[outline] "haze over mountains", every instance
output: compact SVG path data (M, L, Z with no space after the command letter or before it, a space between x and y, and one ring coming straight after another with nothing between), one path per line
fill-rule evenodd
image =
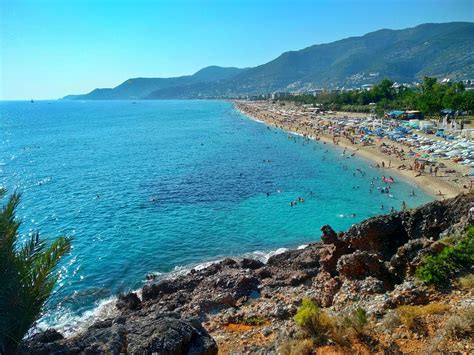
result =
M419 80L425 75L458 80L474 78L474 22L453 22L440 24L425 24L402 30L392 30L384 29L366 34L360 37L353 37L326 44L316 45L297 51L292 51L284 53L272 61L256 67L243 69L212 66L203 69L192 75L173 78L131 78L113 89L96 89L86 95L68 95L64 99L98 100L123 99L180 99L230 97L261 94L277 91L286 91L309 90L318 88L355 87L380 81L384 77L395 81L407 83Z

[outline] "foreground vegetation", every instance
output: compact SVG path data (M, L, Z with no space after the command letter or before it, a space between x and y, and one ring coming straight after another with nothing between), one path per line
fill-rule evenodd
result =
M15 216L15 212L20 200L20 195L15 193L8 199L0 213L0 278L1 282L0 295L0 354L14 354L22 340L34 323L41 315L45 303L51 295L59 275L54 271L61 257L69 251L71 246L71 239L66 237L60 237L56 239L48 246L44 240L40 239L39 234L35 232L26 243L19 243L19 232L20 223ZM4 198L5 190L0 190L0 198Z
M467 272L474 267L474 227L470 226L467 231L466 235L458 240L450 241L439 254L426 257L422 266L417 269L416 274L420 279L429 284L440 285L447 284L456 273Z
M308 95L289 96L281 99L306 104L310 104L322 106L326 110L337 110L357 112L369 112L374 111L380 115L389 110L419 110L428 115L439 115L441 109L450 109L470 112L474 111L474 91L467 91L462 83L448 83L444 84L437 82L437 78L425 77L419 88L410 88L403 86L395 88L391 80L385 79L373 87L369 90L354 91L339 93L322 93L316 96Z

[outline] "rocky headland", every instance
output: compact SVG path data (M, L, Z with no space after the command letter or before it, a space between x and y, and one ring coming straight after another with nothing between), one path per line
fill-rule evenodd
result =
M310 245L303 249L291 250L271 257L267 263L249 259L226 259L201 270L191 270L188 274L146 285L138 292L120 296L116 303L116 316L96 322L79 334L66 338L52 329L38 334L24 342L21 352L38 354L119 353L146 354L287 353L421 353L435 350L468 353L474 352L471 328L454 339L444 335L444 325L454 316L462 317L473 310L474 304L473 290L460 287L454 280L441 288L428 285L416 278L415 271L427 256L439 253L450 241L463 233L469 224L468 213L474 200L474 194L465 194L448 200L432 202L419 208L371 218L354 225L345 232L336 232L328 225L322 227L321 241ZM363 336L357 334L345 343L329 338L324 344L312 342L302 347L308 337L293 319L303 299L309 299L330 315L347 314L357 309L364 309L369 322ZM396 310L404 306L421 306L433 304L443 304L444 310L416 318L416 327L390 320Z

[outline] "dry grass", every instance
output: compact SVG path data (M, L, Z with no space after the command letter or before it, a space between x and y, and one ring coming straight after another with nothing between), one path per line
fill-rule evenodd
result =
M474 290L474 274L470 274L459 278L458 280L460 287L466 290Z
M306 339L302 340L293 340L286 342L282 344L279 350L282 355L311 355L313 351L314 344L312 339Z
M460 340L468 338L471 338L474 331L474 307L469 307L460 311L461 315L453 315L449 317L441 328L439 328L434 337L431 338L425 349L425 353L439 353L439 349L444 345L444 347L449 347L450 342L452 343L453 339Z
M385 314L385 315L382 320L381 324L383 328L383 330L387 331L390 333L396 328L403 324L402 323L398 312L394 311L390 311Z
M474 330L474 307L470 307L463 311L461 315L453 315L446 321L445 326L445 330L447 338L454 338L459 337L466 334L471 334Z
M449 306L445 304L437 303L432 303L422 306L401 306L397 308L397 312L401 322L408 328L411 329L414 327L416 318L436 314L440 314L444 313L449 310Z

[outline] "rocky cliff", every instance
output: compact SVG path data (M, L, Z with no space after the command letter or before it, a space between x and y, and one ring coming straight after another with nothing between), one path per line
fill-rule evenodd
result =
M309 298L329 312L340 312L362 307L376 323L390 310L403 305L425 304L442 297L439 291L415 280L414 273L424 257L438 252L444 247L441 238L461 233L468 224L468 211L474 200L474 194L466 194L449 200L433 202L416 209L372 218L355 225L345 232L337 233L328 225L322 228L321 242L312 244L301 250L293 250L271 257L266 264L259 261L247 259L239 260L227 259L201 270L192 270L189 274L170 280L165 280L144 286L139 294L133 293L120 296L116 304L117 317L96 322L81 334L66 339L54 330L38 334L24 343L22 351L26 353L50 354L55 353L102 353L215 354L219 350L223 353L234 351L268 353L275 353L285 341L295 336L298 331L292 319L303 298ZM371 344L370 352L395 351L393 346L399 346L395 339L386 337Z

